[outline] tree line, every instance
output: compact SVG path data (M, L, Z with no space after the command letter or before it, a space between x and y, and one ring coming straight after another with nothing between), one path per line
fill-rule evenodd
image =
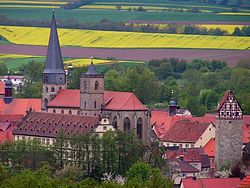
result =
M71 18L64 20L57 20L57 25L62 28L79 29L97 30L112 31L140 32L159 33L182 34L206 35L225 36L229 35L238 36L250 36L250 26L244 26L241 28L235 27L233 34L230 34L226 31L219 28L212 28L208 29L203 26L191 24L177 24L173 23L169 24L164 24L163 27L156 24L138 24L118 22L114 22L107 19L103 19L97 23L88 23L80 22L76 19ZM50 20L20 20L8 18L4 16L0 16L0 25L24 26L45 27L50 27Z
M165 161L161 157L162 154L157 146L153 147L157 151L150 150L141 144L140 140L133 134L121 132L106 132L101 139L96 133L88 133L74 136L69 140L63 133L59 133L52 146L46 145L41 145L40 139L22 140L18 140L12 143L8 142L0 145L0 187L13 187L17 186L26 187L23 185L31 181L26 176L33 177L30 179L35 179L34 185L39 182L45 184L54 182L55 186L48 187L59 187L58 180L70 180L73 184L82 184L82 181L88 181L90 177L92 182L94 182L96 187L102 187L102 180L108 180L117 187L127 184L125 187L131 187L135 181L141 188L146 182L154 187L159 180L166 183L163 187L172 187L172 181L164 176L162 172L165 173L166 167ZM43 182L39 181L39 172L45 165L51 174L45 174L46 176L42 178ZM146 173L137 173L138 168L145 168ZM26 178L21 181L14 182L23 176ZM152 171L157 173L155 178ZM151 179L153 176L157 181ZM117 182L119 179L124 182ZM66 184L71 183L66 181Z

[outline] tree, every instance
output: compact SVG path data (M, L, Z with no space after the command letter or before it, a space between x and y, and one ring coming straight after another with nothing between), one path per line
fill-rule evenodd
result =
M8 73L8 69L5 63L0 63L0 75L7 75Z
M106 90L117 91L122 91L123 87L123 81L121 75L115 70L109 70L109 71L105 73L105 88Z

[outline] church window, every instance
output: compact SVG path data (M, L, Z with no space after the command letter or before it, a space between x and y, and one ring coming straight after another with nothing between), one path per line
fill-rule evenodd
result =
M96 105L96 100L94 103L94 108L96 108L97 104Z
M44 106L47 107L48 103L48 99L46 97L44 100Z
M51 92L55 92L55 89L52 85L51 90Z
M95 83L95 90L98 90L98 85L99 85L97 80Z
M56 111L57 110L53 109L53 113L56 113Z
M61 110L61 114L64 114L64 110Z
M131 125L130 120L128 117L126 117L123 122L124 124L124 131L130 131L130 123Z
M139 118L137 121L137 127L136 132L138 137L141 138L142 138L142 122L143 124L142 118Z
M72 112L73 111L69 110L69 114L72 114Z
M87 82L85 80L83 83L84 87L84 90L87 90Z
M114 116L113 121L112 123L114 128L117 129L118 128L117 123L117 118L118 117Z

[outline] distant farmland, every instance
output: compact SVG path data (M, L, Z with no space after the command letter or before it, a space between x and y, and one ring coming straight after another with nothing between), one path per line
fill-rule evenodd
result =
M62 46L74 46L96 48L165 48L194 49L220 49L243 50L249 50L250 44L250 37L222 36L196 35L174 34L143 33L133 32L125 32L103 31L90 30L68 29L58 29L60 40ZM49 33L49 28L24 27L6 26L0 26L0 35L12 43L17 44L40 45L47 45L48 41Z

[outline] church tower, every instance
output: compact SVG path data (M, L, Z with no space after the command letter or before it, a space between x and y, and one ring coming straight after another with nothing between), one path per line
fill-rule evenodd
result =
M58 36L56 22L54 14L54 11L53 11L50 34L49 42L47 52L45 69L43 72L43 76L42 80L43 84L42 99L42 110L45 111L47 110L47 106L50 101L56 96L60 89L65 89L66 87L66 77L64 69L63 63L60 46Z
M101 113L102 108L104 104L104 75L97 72L95 67L93 63L93 58L91 58L91 63L88 68L88 70L85 74L81 75L80 82L80 108L81 112L83 115L96 116L100 115Z
M243 118L242 109L235 96L231 90L227 90L221 100L218 104L217 111L216 128L215 143L216 141L215 156L216 166L219 171L223 164L229 163L231 167L237 162L241 160L242 154L242 132Z

